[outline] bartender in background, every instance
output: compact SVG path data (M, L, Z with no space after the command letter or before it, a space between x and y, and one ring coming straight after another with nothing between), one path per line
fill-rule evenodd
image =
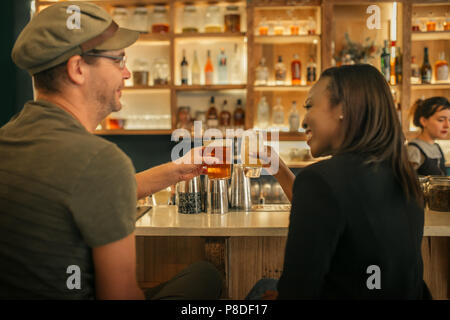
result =
M408 153L409 159L419 175L427 176L428 175L446 175L445 158L439 144L435 143L435 139L445 139L449 131L450 113L450 104L447 98L443 97L433 97L425 100L420 99L416 101L412 111L414 114L413 122L416 127L421 128L421 132L418 137L408 143Z

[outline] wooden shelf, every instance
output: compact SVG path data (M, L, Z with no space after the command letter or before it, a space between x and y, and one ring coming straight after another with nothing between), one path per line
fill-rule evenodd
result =
M294 86L290 85L282 86L273 86L267 85L269 86L254 86L254 90L257 91L265 92L269 92L298 91L308 91L310 90L312 86L308 85L304 85Z
M426 84L415 84L411 85L411 88L414 90L423 90L442 89L450 89L450 82L448 83L444 83Z
M412 41L416 41L433 40L450 40L450 31L438 31L434 32L413 32L412 35Z
M170 41L172 36L170 33L163 34L147 33L140 33L138 41L138 43L146 43L166 45L170 45Z
M279 36L271 35L265 36L255 35L254 40L255 43L260 44L279 44L302 43L312 43L319 44L320 39L320 35L294 35L296 36L289 35L285 35Z
M132 86L124 87L123 90L128 92L131 91L157 91L166 92L170 91L170 90L172 86L170 85L162 85L158 86Z
M172 130L168 129L154 130L133 130L119 129L115 129L113 130L96 130L94 133L97 135L170 135L172 134Z
M246 32L232 32L212 33L197 33L193 32L191 33L177 33L175 34L175 38L180 39L189 39L194 38L192 39L201 38L243 38L247 36Z
M240 84L236 85L230 84L232 85L180 85L173 87L178 91L211 91L230 90L244 90L248 87L247 86L246 84Z

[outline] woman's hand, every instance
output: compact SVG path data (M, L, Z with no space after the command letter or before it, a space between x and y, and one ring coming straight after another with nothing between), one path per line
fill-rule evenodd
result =
M174 161L173 162L178 177L178 181L183 181L191 179L201 174L207 174L207 169L203 163L211 163L218 162L219 159L212 157L203 157L203 153L204 147L198 147L192 149L186 154L182 157Z

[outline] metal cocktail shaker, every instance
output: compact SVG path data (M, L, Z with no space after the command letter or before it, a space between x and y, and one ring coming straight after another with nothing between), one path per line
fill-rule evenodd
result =
M228 179L209 179L206 175L205 180L207 188L207 212L215 214L223 214L228 212L229 205L228 198Z
M195 177L186 181L182 181L177 184L177 198L178 212L188 214L198 213L202 212L201 191L201 184L200 177Z
M247 211L251 210L252 203L251 198L250 182L250 178L245 175L244 168L242 164L233 164L233 170L231 180L231 188L230 192L231 204L231 208L240 209Z

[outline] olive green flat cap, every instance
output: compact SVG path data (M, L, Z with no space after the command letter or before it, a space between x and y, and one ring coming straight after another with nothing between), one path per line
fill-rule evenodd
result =
M95 4L77 1L65 1L51 5L32 18L19 35L12 50L12 58L18 67L26 70L32 75L51 68L66 61L74 55L80 55L91 50L119 50L127 47L134 43L139 37L139 32L123 28L119 28L107 11Z

